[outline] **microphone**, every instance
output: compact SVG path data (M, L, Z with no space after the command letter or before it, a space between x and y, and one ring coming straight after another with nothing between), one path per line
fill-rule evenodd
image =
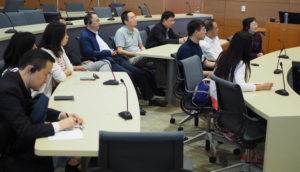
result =
M284 76L282 64L282 62L280 62L281 69L282 71L282 75L283 79L284 89L280 89L274 92L276 93L283 96L289 96L289 94L286 90Z
M152 15L150 15L150 11L147 5L144 3L144 4L146 7L149 14L144 17L146 18L152 18Z
M17 30L15 30L14 26L9 16L4 12L2 13L5 14L8 18L13 28L14 29L10 29L6 31L4 32L6 33L17 33Z
M86 11L87 13L88 11L88 10L93 0L91 0L89 5Z
M131 119L132 119L132 116L128 109L128 90L126 85L123 79L121 79L121 81L125 87L126 89L126 99L127 107L127 111L123 111L119 113L119 116L124 119L126 120Z
M184 42L186 41L180 32L177 33L183 38Z
M280 55L279 58L284 58L288 59L289 57L287 55L285 47L283 42L279 39L277 40L279 41L283 44L283 48L285 52L285 55Z
M279 57L281 54L283 50L282 48L278 57L277 69L274 70L274 74L279 74L283 71L279 69L278 68L280 58Z
M67 11L65 11L62 7L61 10L66 12L67 17L69 20L70 21L66 21L66 25L73 25L72 21L71 23L70 20L70 19L68 15Z
M106 62L108 61L102 61L106 63L110 66L110 67L112 74L114 78L113 80L111 79L112 80L108 80L104 82L103 81L103 85L119 85L119 81L117 81L113 71L112 72L112 68L110 64L111 63Z
M188 2L185 3L188 4L190 11L191 12L186 14L186 15L190 15L193 16L190 6Z
M39 4L41 9L43 9L41 4L40 1L41 0L38 0Z

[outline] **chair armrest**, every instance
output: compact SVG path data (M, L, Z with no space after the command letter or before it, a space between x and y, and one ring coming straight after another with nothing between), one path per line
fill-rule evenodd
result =
M243 113L243 116L244 118L255 122L265 120L263 118L257 117L253 117L251 118L247 115Z
M183 78L179 78L177 75L177 80L181 81L185 81L184 80Z
M82 62L85 61L89 60L94 62L97 61L97 58L93 57L82 57L81 60Z
M186 89L185 88L186 92L191 93L205 93L209 95L209 92L207 91L190 91Z

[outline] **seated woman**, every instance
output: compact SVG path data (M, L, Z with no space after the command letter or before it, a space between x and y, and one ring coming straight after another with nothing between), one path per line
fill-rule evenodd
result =
M253 17L251 17L244 19L243 22L242 21L243 27L242 31L246 31L253 35L253 43L250 52L250 60L252 60L258 57L260 57L264 55L264 52L262 48L262 39L261 35L257 32L258 23L257 23L255 18Z
M233 37L227 50L224 50L219 56L216 62L215 67L213 73L218 77L226 80L231 82L239 84L243 92L250 91L270 90L274 83L264 83L261 85L255 85L251 83L246 83L249 79L251 74L250 61L250 56L249 52L253 41L253 36L249 32L239 31ZM218 111L218 106L216 88L215 82L211 79L210 86L210 93L212 102L212 106ZM258 162L262 163L263 159L258 157L255 151L252 152L251 161L254 162ZM234 142L234 138L232 135L223 133L226 138ZM242 160L246 160L246 153L242 156Z
M22 56L27 52L32 49L34 49L36 48L35 41L36 40L33 34L29 32L17 32L12 36L4 53L3 58L5 62L5 65L1 71L0 69L0 76L3 76L6 72L10 71L11 72L17 72L19 68L19 62Z

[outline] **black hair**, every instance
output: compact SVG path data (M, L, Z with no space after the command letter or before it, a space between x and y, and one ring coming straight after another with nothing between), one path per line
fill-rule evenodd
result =
M250 28L250 24L254 21L255 21L257 20L253 17L249 17L249 18L244 19L242 23L243 25L243 27L242 31L248 31Z
M246 66L245 77L245 81L247 81L250 77L251 73L250 62L250 52L252 45L253 40L253 36L248 32L244 31L240 31L236 33L235 33L233 37L227 50L224 50L219 56L216 62L214 74L219 77L229 81L233 83L234 73L236 68L240 62L241 60Z
M213 30L213 23L216 21L213 19L207 19L203 22L205 23L205 27L207 32L211 30Z
M34 35L32 33L28 32L16 32L11 38L9 42L7 47L4 52L3 58L5 62L5 65L1 71L0 69L0 73L1 75L3 71L9 68L12 68L19 67L19 62L23 55L27 52L32 49L34 45L36 40Z
M61 42L63 39L66 33L66 25L61 23L55 22L48 24L44 32L41 40L39 44L38 43L38 48L45 48L51 50L56 57L60 57L61 52L62 54Z
M194 19L190 21L187 25L188 36L192 36L193 34L196 30L199 31L200 31L201 28L205 26L204 22L202 20L198 19Z
M53 22L59 22L60 20L64 20L64 18L60 16L53 16L50 21L50 23Z
M92 15L94 14L98 15L94 12L88 12L84 17L84 24L87 25L92 23Z
M125 25L125 20L128 21L128 13L132 12L130 11L124 11L121 15L121 19L123 24Z
M175 18L175 14L171 11L166 11L162 14L161 18L161 22L163 22L164 19L167 20L171 17Z
M24 55L21 59L19 63L19 69L21 70L25 69L28 65L30 65L34 66L37 71L39 71L44 68L46 67L47 61L49 61L53 63L55 62L55 59L48 53L40 49L33 49L35 50L31 50L24 54Z

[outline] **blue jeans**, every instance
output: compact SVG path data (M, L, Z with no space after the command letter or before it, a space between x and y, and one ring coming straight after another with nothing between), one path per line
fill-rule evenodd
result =
M67 157L57 156L53 156L52 159L53 159L53 163L54 169L56 169L64 163L70 160L71 158L72 157Z

